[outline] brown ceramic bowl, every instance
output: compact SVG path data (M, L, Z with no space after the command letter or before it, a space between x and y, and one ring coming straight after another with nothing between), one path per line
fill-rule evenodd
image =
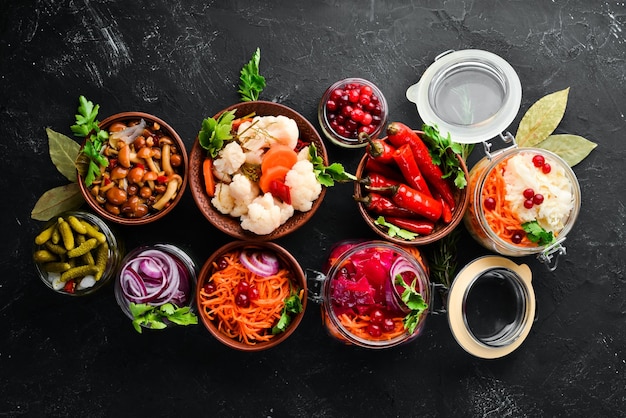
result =
M99 125L102 130L109 130L114 124L121 123L125 125L137 123L143 119L146 123L146 127L157 140L164 137L169 137L172 142L171 149L175 148L178 155L179 164L173 168L175 174L180 175L179 186L175 195L159 210L149 209L146 214L135 213L126 215L114 213L112 209L105 208L105 204L99 203L92 191L92 187L88 189L79 173L78 178L78 183L84 198L90 207L102 218L115 223L125 225L143 225L160 219L167 215L178 203L182 197L186 188L188 173L188 155L184 144L180 137L172 127L156 116L140 112L125 112L112 115L103 120ZM150 157L157 163L156 169L160 169L159 179L153 182L158 183L164 177L159 156ZM160 195L156 191L152 193L157 200ZM153 148L163 149L157 143ZM137 165L133 162L129 171ZM121 205L114 210L121 210ZM134 150L134 143L130 148ZM141 166L148 167L148 163ZM140 184L148 184L147 181Z
M311 209L306 212L295 211L294 215L282 225L269 234L259 235L243 229L240 224L240 219L228 215L224 215L215 208L205 190L202 171L202 163L206 156L206 152L196 139L190 152L189 169L190 174L189 181L192 194L197 206L206 219L219 230L235 238L242 240L249 240L268 241L282 237L296 230L306 223L315 213L321 204L326 192L324 186L320 195L314 202ZM296 121L302 141L315 144L318 155L322 157L326 166L328 162L327 151L319 134L310 122L297 112L286 106L274 102L256 101L239 103L222 110L215 115L215 119L223 112L236 109L235 117L241 117L253 113L257 116L274 116L283 115Z
M307 285L305 275L297 260L286 250L275 243L254 241L233 241L221 247L210 256L203 266L198 277L198 282L196 294L196 303L199 317L210 333L219 341L229 347L242 351L260 351L274 347L288 338L296 329L303 318L307 303ZM209 297L206 290L206 286L216 269L218 264L224 255L233 252L241 252L242 250L265 251L275 254L280 262L281 267L288 269L291 273L292 285L302 290L301 297L302 311L292 316L290 323L285 331L274 336L268 341L251 344L240 341L225 334L219 328L217 319L209 319L205 306ZM250 302L250 307L255 307L254 302Z
M433 232L427 235L419 235L410 241L396 236L392 237L388 235L387 229L380 226L374 222L379 216L368 211L363 203L357 203L359 211L367 224L374 232L384 239L388 241L403 245L424 245L432 243L442 238L447 235L455 229L461 221L469 203L469 196L467 185L464 189L459 189L453 186L453 191L456 203L451 222L446 224L441 221L436 222ZM366 176L365 166L369 157L366 153L361 160L357 168L356 175L358 179ZM355 182L354 195L357 201L368 193L365 187L358 182ZM467 167L463 159L460 156L459 159L467 180L469 183L469 175ZM420 131L415 131L419 134L424 134Z

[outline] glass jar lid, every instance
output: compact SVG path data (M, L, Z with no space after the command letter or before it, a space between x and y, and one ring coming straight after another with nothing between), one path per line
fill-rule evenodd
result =
M499 256L485 256L475 260L463 268L456 277L449 290L447 305L448 322L453 335L457 342L465 351L479 358L494 359L508 355L520 346L528 335L535 317L536 300L531 281L532 275L530 268L524 264L519 265L506 258Z
M441 134L445 136L449 133L455 142L464 143L477 143L491 139L501 134L515 118L520 107L522 92L520 80L517 74L510 64L500 57L488 51L468 49L459 51L447 51L439 55L433 64L426 69L419 82L409 87L406 92L407 99L415 103L419 114L424 123L438 127Z

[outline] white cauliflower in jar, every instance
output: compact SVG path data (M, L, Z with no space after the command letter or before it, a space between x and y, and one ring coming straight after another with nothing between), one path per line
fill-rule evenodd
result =
M286 175L285 184L290 188L291 204L295 210L303 212L309 211L312 207L312 203L318 198L322 191L322 187L315 176L313 164L307 160L301 160L296 163Z
M276 143L286 145L293 149L296 147L299 136L299 130L296 122L292 119L282 115L277 116L256 116L250 121L246 121L240 124L237 132L239 140L245 149L255 151L263 148L267 148Z
M281 225L281 208L277 205L275 200L271 193L266 193L262 196L257 196L248 206L248 213L241 216L241 227L258 235L266 235L272 232Z
M214 160L214 173L219 180L226 181L223 179L229 179L231 175L238 171L245 162L246 160L246 156L243 149L238 143L233 141L228 143L219 153L218 158Z

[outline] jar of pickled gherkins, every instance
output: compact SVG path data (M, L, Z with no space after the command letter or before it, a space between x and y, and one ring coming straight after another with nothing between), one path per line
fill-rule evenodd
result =
M486 248L507 256L537 255L540 260L555 268L558 260L553 255L565 254L563 242L575 223L581 204L580 186L574 173L567 163L557 155L547 150L535 148L518 148L514 146L485 156L470 171L469 189L470 203L464 217L464 223L473 238Z
M70 211L54 217L48 221L40 233L34 238L33 259L39 276L45 285L56 292L73 296L81 296L91 294L108 284L116 272L124 254L124 245L111 228L101 219L95 215L84 211Z

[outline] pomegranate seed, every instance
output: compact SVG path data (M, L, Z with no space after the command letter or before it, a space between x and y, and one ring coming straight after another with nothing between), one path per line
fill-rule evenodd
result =
M516 232L512 235L511 240L513 243L518 244L522 242L523 238L523 234L520 232Z
M532 188L528 188L523 191L523 196L527 199L532 199L535 194L533 189Z
M533 202L535 205L539 205L543 203L544 199L544 196L541 194L535 194L533 197Z
M531 209L534 205L533 199L532 198L524 201L524 207L527 209Z
M551 171L551 165L548 163L544 163L542 166L542 172L545 174L549 174Z
M545 158L541 155L535 155L532 159L532 161L535 167L542 167L545 162Z
M496 201L493 197L489 197L484 200L484 205L485 209L490 210L494 210L496 207Z

